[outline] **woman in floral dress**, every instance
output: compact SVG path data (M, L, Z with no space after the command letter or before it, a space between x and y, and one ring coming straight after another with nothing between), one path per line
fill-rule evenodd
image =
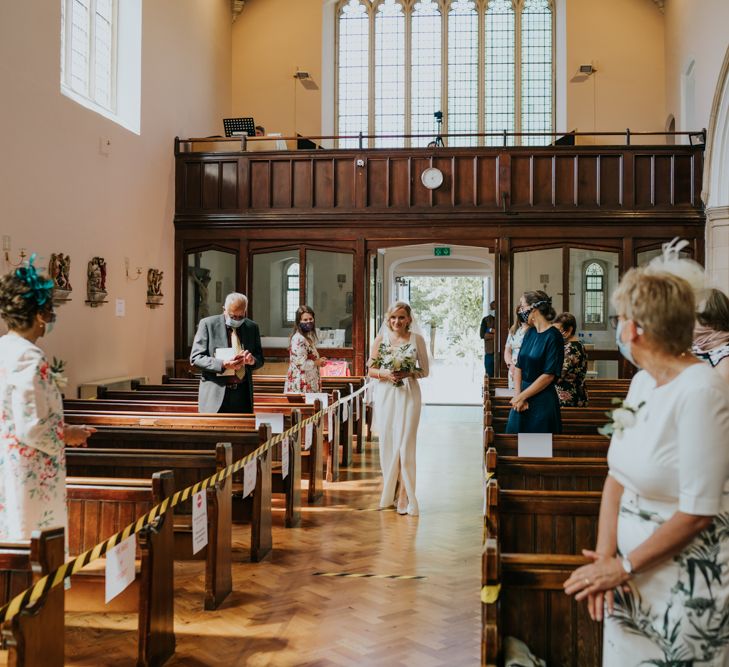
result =
M627 271L613 297L617 315L616 341L623 356L642 370L635 375L622 408L613 412L613 434L608 455L609 473L603 491L596 548L582 551L592 562L575 570L565 584L565 592L586 601L591 618L604 622L603 666L608 667L658 666L663 667L719 667L729 665L729 498L729 387L716 372L690 355L696 302L691 285L679 276L646 268Z
M576 320L573 314L564 312L554 319L554 325L561 333L565 341L564 350L564 361L561 375L556 383L556 387L561 407L586 407L588 403L588 397L585 382L587 367L587 356L584 346L576 336Z
M290 362L285 385L285 393L315 393L320 391L321 384L320 377L320 367L326 363L326 357L320 357L315 345L317 341L314 310L303 304L297 309L295 318L294 329L290 339Z
M63 421L62 397L57 384L59 377L51 368L43 352L36 344L37 339L50 332L55 320L51 298L53 283L38 276L33 265L34 255L27 266L0 278L0 314L10 331L0 338L0 494L0 540L28 540L34 530L55 527L67 527L64 444L81 446L94 430L83 426L66 426Z

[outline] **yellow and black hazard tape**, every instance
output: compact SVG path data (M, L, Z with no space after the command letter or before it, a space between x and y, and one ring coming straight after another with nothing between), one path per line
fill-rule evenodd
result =
M28 606L35 603L51 589L61 584L64 580L105 555L107 551L132 535L137 533L174 507L187 500L190 496L217 484L243 469L245 465L265 453L284 440L335 409L340 405L351 400L366 390L365 386L330 405L287 430L272 437L252 452L211 476L173 494L151 509L141 517L112 536L76 557L68 561L52 572L38 580L34 585L17 595L0 609L0 624L10 620Z
M314 572L313 576L329 577L334 578L363 578L380 579L403 580L424 580L428 578L423 575L402 575L386 574L364 573L340 572Z

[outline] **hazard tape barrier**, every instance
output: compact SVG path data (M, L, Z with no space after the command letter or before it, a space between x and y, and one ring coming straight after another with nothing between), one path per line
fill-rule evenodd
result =
M107 539L81 554L71 559L52 572L38 580L35 584L16 596L0 609L0 623L11 620L24 609L37 601L53 588L62 584L64 580L105 555L107 551L129 537L150 525L159 517L200 491L210 488L243 469L246 464L262 455L287 438L336 409L341 405L349 402L368 388L365 386L335 402L289 429L272 437L254 451L213 475L169 496L138 519Z

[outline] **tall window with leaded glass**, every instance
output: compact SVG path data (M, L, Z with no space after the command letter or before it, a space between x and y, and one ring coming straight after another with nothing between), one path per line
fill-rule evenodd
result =
M601 261L592 260L584 263L583 324L583 328L587 330L593 329L606 329L607 286L605 265Z
M296 311L299 306L300 296L300 266L298 262L291 262L286 266L285 275L285 289L284 293L285 305L285 324L293 324L296 316Z
M554 126L554 0L339 0L336 13L337 55L336 134L350 136L376 134L377 140L363 140L364 147L426 146L437 135L436 111L443 112L443 134L486 134L491 136L446 138L445 145L535 145L551 143ZM342 139L339 147L352 147L358 140ZM535 133L531 136L503 136L508 134Z

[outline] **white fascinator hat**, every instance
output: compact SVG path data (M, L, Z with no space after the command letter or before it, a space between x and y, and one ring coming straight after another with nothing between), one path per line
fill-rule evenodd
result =
M705 300L709 286L708 286L704 268L696 261L687 257L681 257L680 252L689 245L690 241L676 237L671 242L662 244L662 254L650 261L644 272L649 274L668 273L683 279L691 286L694 292L697 305Z

